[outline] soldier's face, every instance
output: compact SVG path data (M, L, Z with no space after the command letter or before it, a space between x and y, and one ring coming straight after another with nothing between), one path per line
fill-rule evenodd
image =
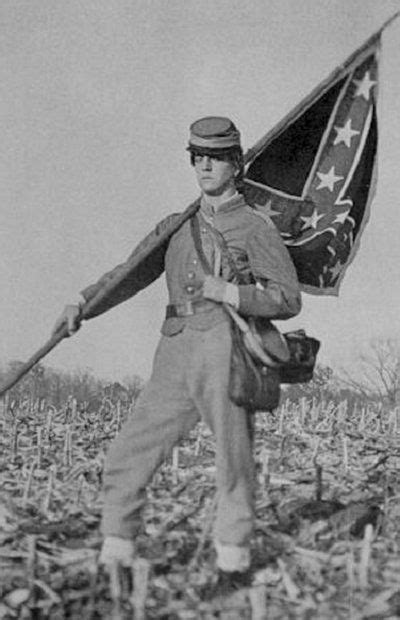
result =
M195 155L194 162L194 166L198 183L201 189L205 194L213 196L221 195L228 189L234 186L235 175L237 171L236 167L230 160L223 156Z

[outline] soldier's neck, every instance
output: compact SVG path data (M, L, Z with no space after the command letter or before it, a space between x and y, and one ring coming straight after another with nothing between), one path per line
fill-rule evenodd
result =
M207 206L208 206L215 212L226 202L234 197L238 193L236 187L234 186L225 190L222 194L218 195L213 195L202 193L202 199Z

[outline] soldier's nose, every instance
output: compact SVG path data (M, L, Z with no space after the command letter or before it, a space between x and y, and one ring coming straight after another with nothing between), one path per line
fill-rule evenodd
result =
M209 156L205 155L202 160L202 165L203 169L208 170L211 168L211 159Z

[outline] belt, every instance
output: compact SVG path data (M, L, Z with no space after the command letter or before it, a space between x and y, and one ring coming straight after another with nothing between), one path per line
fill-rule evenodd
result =
M166 319L180 317L185 317L200 313L209 311L215 308L216 306L215 302L203 301L199 301L195 302L189 300L182 303L176 304L170 304L166 306Z

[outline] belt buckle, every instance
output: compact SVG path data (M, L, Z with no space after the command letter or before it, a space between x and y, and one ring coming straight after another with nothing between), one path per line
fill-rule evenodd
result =
M195 314L194 310L193 303L191 300L186 300L184 303L184 312L185 316L190 316Z

